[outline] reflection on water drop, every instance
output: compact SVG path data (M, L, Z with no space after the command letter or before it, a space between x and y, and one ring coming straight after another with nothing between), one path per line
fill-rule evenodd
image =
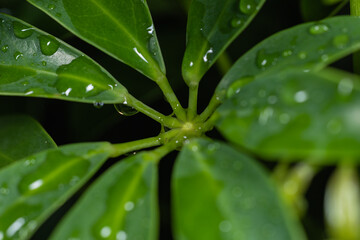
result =
M103 107L104 105L104 103L102 102L95 102L93 103L94 107L99 109Z
M348 78L345 78L341 80L338 85L338 88L337 88L340 95L347 96L351 94L353 90L354 86L353 82L352 80Z
M139 112L138 111L130 106L129 106L126 104L114 104L115 108L118 112L119 113L122 115L126 116L130 116L134 115Z
M134 51L144 62L148 63L148 62L144 56L140 53L136 47L132 49L134 50Z
M285 50L282 52L282 56L285 57L291 56L293 53L293 51L289 49L290 50Z
M86 86L86 93L92 91L94 88L93 84L90 84Z
M30 184L28 188L30 190L34 190L42 186L43 184L43 180L41 179L39 179L35 181Z
M48 7L49 10L54 10L55 9L55 5L53 4L49 4Z
M246 76L248 77L243 77L238 80L234 81L230 86L227 91L227 97L229 98L236 94L240 92L241 88L248 83L254 80L254 77L252 76Z
M303 51L301 51L300 53L299 51L298 57L301 59L306 59L307 57L307 53Z
M309 28L309 32L314 35L317 35L322 34L328 31L329 29L329 27L327 25L323 24L318 24L314 25Z
M271 107L268 107L266 108L262 111L260 113L259 118L258 120L260 125L266 125L269 120L273 115L274 111Z
M265 69L266 68L270 66L275 65L277 61L280 54L274 53L268 54L270 53L266 53L266 51L262 49L263 50L259 50L257 54L256 61L257 67Z
M256 5L257 6L254 0L240 0L239 7L240 11L245 14L249 15L253 13L256 9Z
M49 56L53 55L58 49L60 45L60 44L55 38L51 36L47 36L43 35L38 38L39 39L39 43L40 45L41 51L44 55Z
M296 92L294 96L294 100L299 103L302 103L307 101L308 99L308 93L306 91L302 90L297 92Z
M219 230L222 232L228 232L232 229L232 225L230 221L225 220L221 222L220 222L219 226Z
M14 54L14 58L16 61L23 57L23 53L22 53L18 51L17 50Z
M108 238L111 234L112 231L110 227L108 226L103 227L100 231L100 236L103 238Z
M205 54L203 57L203 61L206 62L210 61L209 60L209 54L212 54L213 53L213 49L211 47Z
M4 45L4 47L3 45L1 49L2 51L2 52L6 53L7 52L9 48L8 45Z
M27 26L19 22L15 21L14 20L13 25L14 35L18 38L23 39L27 38L31 36L33 32L33 28L29 26Z
M134 206L134 203L131 201L127 202L126 202L124 206L125 211L129 211L133 210Z
M343 34L345 35L340 35L336 36L333 40L333 45L336 47L341 49L342 48L346 47L347 43L348 45L349 39L348 35Z
M122 231L119 231L116 235L116 240L127 240L127 236L126 232Z
M238 26L242 25L242 20L238 18L233 18L231 21L231 26L234 27L240 27Z
M22 217L20 218L19 218L12 223L9 227L6 232L6 235L11 238L12 237L16 234L25 223L26 222L24 218Z

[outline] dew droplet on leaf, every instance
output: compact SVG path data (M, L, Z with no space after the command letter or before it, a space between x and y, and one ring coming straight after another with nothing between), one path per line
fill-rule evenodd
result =
M39 40L41 51L44 55L49 56L53 55L58 49L60 45L60 43L54 38L50 36L46 36L44 35L39 37Z
M115 108L118 112L119 113L122 115L126 116L130 116L134 115L139 112L135 109L131 107L126 104L114 104Z
M13 28L14 34L17 38L24 39L28 38L29 37L33 34L33 28L29 26L24 25L24 24L17 21L14 21L13 24Z
M329 27L327 25L323 24L316 24L314 25L309 28L309 32L313 35L317 35L325 33L329 30Z

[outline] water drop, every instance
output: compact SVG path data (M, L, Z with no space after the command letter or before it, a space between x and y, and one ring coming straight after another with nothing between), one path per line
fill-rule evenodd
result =
M46 61L42 61L42 65L45 66L47 65L47 62Z
M126 202L124 206L125 211L129 211L133 210L134 206L134 203L131 201L127 202Z
M351 94L353 90L354 86L353 81L351 79L345 78L341 80L338 85L338 88L337 88L340 95L347 96Z
M101 228L100 232L100 236L103 238L108 238L111 234L112 231L110 227L108 226L104 226L106 227Z
M259 118L258 120L260 125L266 125L269 120L273 115L274 114L274 110L270 107L265 108L263 111L260 112Z
M267 99L269 104L275 104L276 103L278 99L277 100L277 96L272 95L267 98L269 99Z
M340 35L336 36L333 40L333 45L338 48L343 48L348 44L349 40L349 39L348 35L347 35L343 34L345 35Z
M305 91L301 90L301 91L296 92L294 96L294 100L299 103L302 103L307 101L308 99L308 93Z
M290 50L285 50L282 52L282 56L285 57L291 56L293 53L293 51L289 49Z
M322 62L323 61L327 61L329 58L330 57L326 54L323 54L321 57Z
M90 84L86 86L86 93L92 91L94 88L93 84Z
M41 51L44 55L49 56L53 55L58 49L60 45L60 43L54 38L50 36L48 36L42 35L44 36L40 36L39 39Z
M134 115L139 112L135 109L125 104L116 104L114 105L116 110L122 115L126 116L130 116Z
M49 10L54 10L56 6L53 4L49 4L48 7Z
M127 238L127 234L123 231L119 231L116 235L116 240L126 240Z
M103 107L104 105L104 103L102 102L95 102L93 103L94 107L99 109Z
M256 9L256 2L255 4L254 0L240 0L239 7L240 11L245 14L249 15L253 13Z
M230 221L224 220L226 221L222 221L219 225L219 230L223 232L228 232L232 229L232 225Z
M6 232L6 235L11 238L12 237L18 232L25 223L26 222L24 218L22 217L20 218L19 218L12 223L9 227Z
M29 37L33 34L33 28L29 26L27 26L22 23L15 21L14 20L13 25L14 35L19 38L21 39L25 39Z
M248 83L254 80L254 77L248 76L249 77L244 77L239 79L239 80L234 81L230 86L227 91L227 97L229 98L236 94L240 92L241 88Z
M298 57L301 59L306 59L307 57L307 53L303 51L301 51L300 53L299 51Z
M340 133L340 132L342 129L342 123L340 120L336 119L333 119L328 122L327 127L328 131L332 134L336 134Z
M242 20L239 18L233 18L231 21L231 26L234 27L240 27L238 26L242 25Z
M203 57L203 61L206 62L208 62L210 58L209 59L209 55L213 53L213 49L211 47L205 54Z
M17 50L14 54L14 58L16 61L23 57L23 53L22 53L18 51Z
M279 115L279 119L280 123L285 125L285 124L289 123L290 119L290 118L289 114L285 113L283 113Z
M7 52L9 48L8 45L5 45L1 48L2 52L6 53Z
M8 195L9 193L9 189L7 184L5 183L1 185L0 190L0 195Z
M280 54L275 53L269 54L264 51L266 50L259 50L257 54L256 63L259 68L263 68L264 69L270 66L275 65L278 59L279 55Z
M318 24L314 25L309 28L309 32L314 35L317 35L322 34L328 31L329 29L329 27L327 25L323 24Z
M33 190L37 189L43 185L43 180L41 179L39 179L31 183L28 187L29 190Z
M136 47L132 49L134 50L134 51L137 55L138 56L145 62L148 63L148 62L144 56L140 53Z

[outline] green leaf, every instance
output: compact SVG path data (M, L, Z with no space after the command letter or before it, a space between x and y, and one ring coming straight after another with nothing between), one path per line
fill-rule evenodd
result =
M127 1L111 0L104 1L98 0L77 0L75 5L73 0L28 0L29 2L43 11L53 18L66 28L77 36L100 49L115 58L127 64L141 72L152 80L156 80L163 77L165 73L165 68L152 20L146 1L142 0L125 0Z
M134 156L130 157L116 164L96 181L82 197L79 201L60 224L50 239L54 240L73 239L142 239L153 240L157 239L158 216L157 197L157 165L153 158L147 153L141 153Z
M359 77L355 76L332 69L325 69L318 72L304 72L300 70L290 70L258 79L239 89L230 92L240 92L226 101L217 111L220 117L217 126L224 136L231 141L241 145L267 158L275 158L294 159L311 157L312 158L326 159L328 164L331 160L338 160L360 156L360 109L360 96Z
M188 19L187 32L187 44L185 54L182 65L182 71L184 79L189 86L193 82L199 82L207 70L213 65L216 60L226 48L247 26L255 16L266 0L193 0L190 7Z
M41 151L52 148L56 148L56 144L48 134L41 126L37 121L30 117L23 115L11 115L7 116L0 116L0 168L22 158Z
M41 223L59 207L95 173L111 153L112 149L110 143L91 143L75 144L48 150L25 158L10 165L0 170L0 237L2 240L11 239L28 239Z
M305 21L313 21L320 20L326 17L330 14L333 9L333 7L328 5L331 5L329 4L325 5L322 0L301 0L300 3L300 8L302 16Z
M342 16L327 19L320 22L302 24L273 35L257 45L239 59L221 81L216 90L216 92L220 95L233 84L240 84L233 82L240 80L248 81L255 76L261 75L262 76L269 74L275 74L290 67L302 67L308 70L317 70L322 68L347 55L360 49L360 18L349 16Z
M300 227L281 201L273 184L262 169L258 166L254 160L238 152L232 148L222 143L201 139L192 141L184 147L177 160L172 184L173 194L173 206L175 223L174 227L176 239L181 240L197 240L201 239L212 240L223 240L227 239L246 240L273 239L280 240L305 239Z
M107 72L99 65L82 53L63 42L15 18L0 14L0 30L1 40L0 47L2 51L0 51L0 95L13 95L39 97L54 98L73 101L84 102L123 103L128 91L121 85Z

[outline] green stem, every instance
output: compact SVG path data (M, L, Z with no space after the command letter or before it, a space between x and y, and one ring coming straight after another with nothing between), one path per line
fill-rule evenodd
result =
M158 161L168 154L173 151L177 148L177 146L174 141L172 141L160 147L155 149L152 153L157 157L155 158L159 160Z
M350 0L345 0L341 2L327 17L329 17L327 18L335 16L336 14L340 12L340 10L341 10L346 6L349 1Z
M198 89L199 85L197 84L194 85L189 87L189 96L188 113L188 121L190 121L194 119L197 114L197 109L198 93Z
M352 16L360 16L360 0L350 0L350 12ZM353 55L353 68L355 73L360 74L360 52L355 52Z
M172 138L178 134L179 130L171 130L169 131L161 134L155 137L148 138L134 141L130 142L114 144L112 145L113 149L113 154L112 152L111 157L118 157L126 153L127 153L152 147L158 146L162 144L166 143Z
M127 104L134 108L138 111L148 116L158 122L170 128L180 128L182 125L178 120L172 117L166 116L162 114L150 107L140 101L131 95L129 93L126 97Z
M209 104L206 108L199 116L196 120L196 121L200 122L204 122L205 121L214 113L217 108L221 103L220 96L219 96L216 94L214 94L211 99Z
M230 57L225 50L219 57L217 61L216 60L216 65L221 74L224 75L227 73L233 64L232 65L232 61Z
M162 91L165 97L171 106L174 112L178 118L179 119L182 121L186 121L186 115L185 111L182 107L174 92L171 87L166 77L165 76L163 77L158 79L156 82Z

